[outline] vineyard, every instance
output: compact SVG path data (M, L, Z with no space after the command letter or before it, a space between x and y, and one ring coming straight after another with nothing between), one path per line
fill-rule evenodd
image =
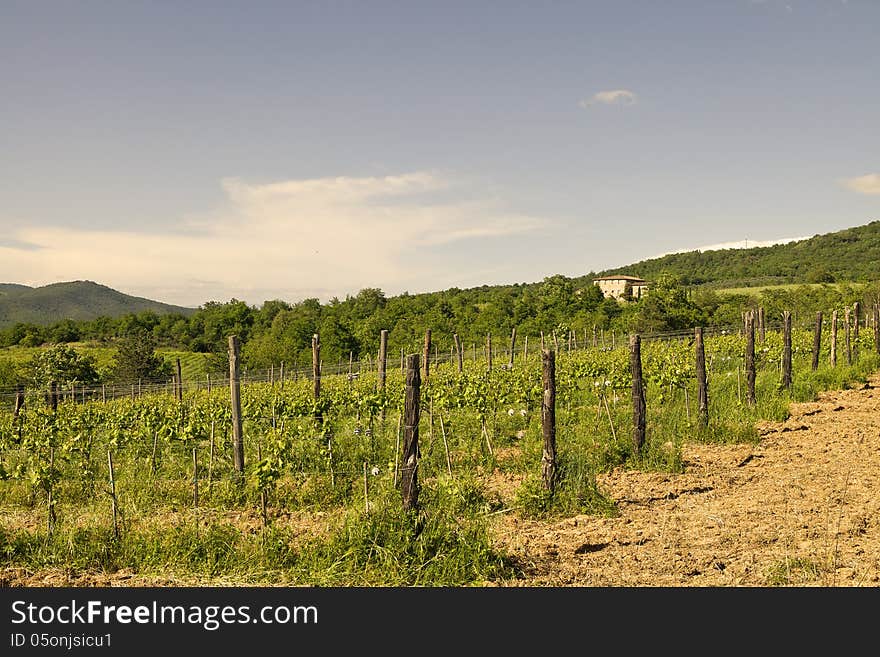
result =
M261 380L231 377L189 385L145 387L124 395L110 395L98 388L64 396L39 388L11 394L0 418L0 548L7 569L63 569L71 579L90 573L162 574L182 583L250 583L337 586L362 585L475 585L516 581L522 566L491 539L488 522L501 515L537 520L583 514L614 517L617 507L597 483L597 476L615 469L680 473L684 444L751 444L761 439L755 427L760 420L785 420L791 402L812 400L822 390L847 388L880 368L877 329L858 331L858 314L844 336L819 316L817 326L762 326L756 337L753 325L700 330L705 362L698 367L694 332L639 336L645 410L644 443L634 441L633 353L627 343L573 345L532 337L533 350L510 348L466 354L459 343L420 362L416 426L408 425L407 371L380 353L376 360L338 365L336 373L321 372L319 357L313 372L267 372ZM554 483L549 487L541 464L546 458L546 404L545 351L554 354ZM420 496L416 509L401 502L408 439L414 435ZM500 476L517 481L513 491L500 491L491 483ZM708 395L700 393L701 369Z

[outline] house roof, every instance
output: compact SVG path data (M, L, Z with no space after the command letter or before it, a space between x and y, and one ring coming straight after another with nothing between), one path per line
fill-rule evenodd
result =
M632 276L624 275L612 275L610 276L606 276L595 278L594 281L613 280L627 280L635 282L640 282L647 283L647 281L641 278Z

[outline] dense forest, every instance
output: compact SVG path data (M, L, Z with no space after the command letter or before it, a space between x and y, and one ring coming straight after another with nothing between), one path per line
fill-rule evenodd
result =
M793 242L766 247L684 252L646 260L624 267L600 272L601 275L616 274L630 274L651 280L664 272L678 275L684 285L708 285L714 287L722 287L809 283L831 283L837 281L871 281L877 277L877 263L880 259L880 220L868 224Z

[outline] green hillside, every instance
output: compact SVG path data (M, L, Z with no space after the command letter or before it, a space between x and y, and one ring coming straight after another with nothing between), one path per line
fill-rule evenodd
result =
M52 284L35 288L14 284L0 284L0 328L20 322L46 326L67 319L78 321L92 320L101 317L117 317L128 314L152 311L158 314L176 313L190 315L194 309L166 304L144 298L127 295L91 281L72 281Z
M25 285L9 283L0 283L0 297L5 297L10 294L14 294L18 292L22 292L34 289Z
M839 281L865 282L877 279L880 259L880 221L874 221L865 225L774 246L671 254L600 272L599 275L628 274L652 280L662 272L677 274L684 285L703 285L709 287L749 287L785 284L828 283Z

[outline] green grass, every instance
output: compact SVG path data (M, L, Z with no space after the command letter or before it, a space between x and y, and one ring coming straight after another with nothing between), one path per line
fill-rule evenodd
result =
M758 295L762 292L769 290L793 290L804 287L811 288L817 288L830 287L835 289L839 288L844 284L833 283L793 283L789 284L762 285L738 287L729 287L713 289L716 293L731 295ZM867 286L864 284L848 282L845 285L857 290Z

